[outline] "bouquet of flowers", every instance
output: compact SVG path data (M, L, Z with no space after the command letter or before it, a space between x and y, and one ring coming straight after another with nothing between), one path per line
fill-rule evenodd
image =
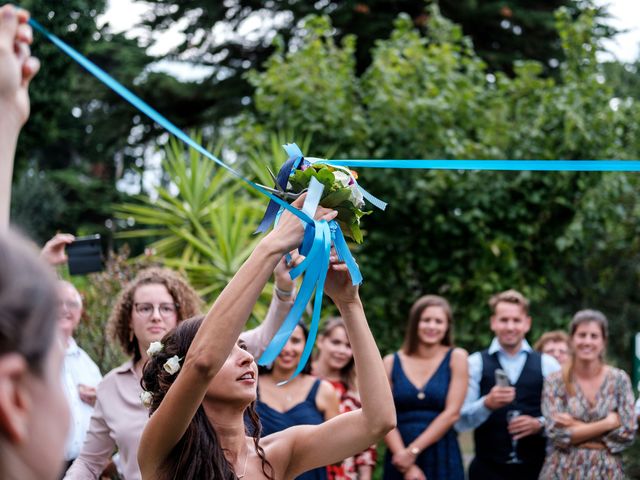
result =
M286 191L296 194L303 192L308 188L312 177L325 186L320 202L321 207L335 209L338 213L337 220L344 234L359 244L364 240L360 227L360 218L372 212L363 210L365 204L363 196L356 183L357 173L346 168L333 166L321 163L310 163L304 158L298 167L292 171L289 177Z

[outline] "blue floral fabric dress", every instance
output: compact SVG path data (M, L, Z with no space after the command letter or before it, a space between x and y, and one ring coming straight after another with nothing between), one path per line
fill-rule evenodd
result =
M450 349L432 376L422 388L418 388L406 377L398 352L394 356L394 361L392 371L393 394L397 415L397 427L406 446L418 437L444 409L451 378L450 360L452 349ZM452 427L440 440L423 451L417 458L415 463L425 474L428 480L464 480L464 470L456 432ZM388 450L385 457L384 472L383 480L404 480L404 475L397 470L391 463L391 454Z

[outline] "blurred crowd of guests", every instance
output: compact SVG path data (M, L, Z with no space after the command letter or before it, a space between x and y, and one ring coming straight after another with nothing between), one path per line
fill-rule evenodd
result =
M492 313L487 324L495 336L486 349L469 355L453 343L453 310L445 298L429 294L416 300L409 313L404 342L398 351L383 358L397 411L397 427L385 437L384 479L420 480L453 479L542 479L625 478L620 453L633 442L637 424L632 387L627 373L605 362L609 323L602 312L584 309L575 314L566 331L545 332L532 347L525 337L532 326L528 301L519 291L509 290L494 295L489 301ZM149 347L182 320L199 312L203 303L184 278L169 269L153 268L144 270L121 292L108 323L108 333L131 359L102 378L99 369L72 338L82 312L82 297L70 282L59 280L59 326L65 342L64 383L72 415L72 427L66 447L67 470L64 479L89 479L118 476L126 480L140 479L135 452L148 415L141 399L140 378ZM258 399L248 415L259 416L262 437L295 425L317 424L360 407L353 357L346 328L339 316L326 320L317 341L316 354L299 376L289 380L297 367L308 338L306 326L300 322L272 366L260 369ZM282 261L274 271L274 292L267 316L259 327L242 334L255 356L262 353L293 305L297 288L288 273L291 267ZM319 480L371 480L377 461L376 444L369 449L339 464L312 470L297 478ZM64 262L64 248L74 237L59 234L43 248L42 257L54 264ZM473 429L475 451L466 473L458 439L458 433Z
M576 312L566 331L547 332L532 347L525 338L532 326L528 300L516 290L506 290L491 297L488 326L495 336L486 349L469 355L453 343L454 315L446 298L429 294L416 300L409 313L404 343L398 351L383 358L396 409L396 427L385 436L383 479L422 480L464 479L465 470L457 433L473 429L475 451L467 472L468 479L622 479L625 475L620 453L634 442L638 415L628 374L606 362L608 322L603 312L587 309ZM201 314L202 300L182 276L166 268L143 269L121 292L110 315L106 334L127 354L127 362L102 376L99 368L73 338L84 308L82 296L72 283L58 279L54 292L52 275L17 235L3 233L0 240L0 470L1 478L51 478L63 449L66 463L63 479L141 478L138 455L144 425L158 423L155 415L149 423L149 392L142 389L143 368L159 343L183 321ZM360 450L392 428L393 412L382 368L359 377L369 379L368 388L359 393L350 339L340 317L325 321L314 358L301 374L292 378L310 335L300 322L273 364L259 373L258 398L238 415L240 437L253 436L256 453L265 460L257 439L299 425L317 425L343 414L330 425L356 426L362 443L339 444L340 452ZM29 51L32 38L27 12L5 4L0 11L0 231L8 225L13 162L18 135L29 115L28 84L40 67ZM247 362L262 354L294 303L297 289L289 274L292 265L281 260L274 272L275 284L269 312L259 327L242 333L238 342ZM371 480L377 461L375 444L349 459L303 473L298 479ZM43 247L41 256L49 265L65 263L65 246L75 241L72 235L58 234ZM363 367L380 360L367 327L354 343ZM372 399L388 397L375 408L377 415L360 418ZM180 369L178 356L162 366L171 376ZM64 446L51 441L51 432L69 432ZM366 323L361 303L351 324ZM244 478L249 456L247 449L242 473L229 478ZM158 374L144 379L144 384L160 383ZM199 328L195 318L181 326ZM305 470L325 461L304 463ZM213 429L210 422L204 422L204 430ZM189 451L192 456L211 452ZM336 438L351 438L337 431ZM318 449L326 446L322 436Z

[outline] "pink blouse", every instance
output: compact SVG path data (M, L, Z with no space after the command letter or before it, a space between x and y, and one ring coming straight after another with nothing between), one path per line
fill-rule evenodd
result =
M142 404L140 398L142 391L140 380L134 371L131 360L107 373L97 389L97 398L93 414L81 453L66 474L63 480L77 480L98 479L117 447L120 457L124 480L140 480L141 476L137 461L137 451L141 435L149 415L148 411ZM294 298L284 302L274 293L266 318L259 327L242 333L241 337L246 343L249 351L256 357L262 353L279 328L291 308Z

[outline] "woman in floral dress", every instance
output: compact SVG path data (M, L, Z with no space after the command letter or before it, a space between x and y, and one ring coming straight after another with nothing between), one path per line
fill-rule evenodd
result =
M312 373L316 376L329 381L339 395L339 412L344 413L360 409L361 403L355 379L355 367L351 345L346 329L345 323L341 317L332 317L326 322L317 342L317 354L312 364ZM377 459L376 446L374 445L362 452L346 459L340 464L327 466L328 480L371 480Z
M600 312L593 310L583 310L576 313L570 325L572 357L563 370L548 377L545 382L542 399L542 410L547 422L547 434L551 443L551 453L547 455L540 479L595 479L623 479L624 475L621 457L621 452L633 442L637 425L634 413L634 398L628 374L605 363L604 356L608 332L607 318Z

